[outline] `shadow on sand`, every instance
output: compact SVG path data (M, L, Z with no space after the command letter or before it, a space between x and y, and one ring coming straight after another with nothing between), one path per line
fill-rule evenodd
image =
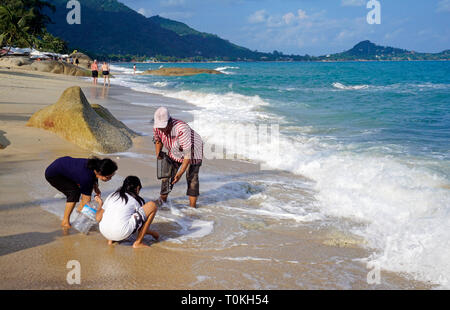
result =
M51 232L47 233L37 232L28 232L14 235L4 236L0 236L0 256L5 255L35 247L50 243L63 234L60 228L58 230Z

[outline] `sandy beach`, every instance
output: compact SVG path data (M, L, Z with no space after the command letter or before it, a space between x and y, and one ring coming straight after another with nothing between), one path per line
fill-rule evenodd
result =
M370 269L358 258L370 256L362 241L323 225L305 224L293 229L276 219L255 220L248 216L243 216L236 221L226 216L227 210L220 206L221 201L229 201L237 206L258 190L257 183L261 179L302 178L285 172L261 170L258 165L246 162L227 160L205 160L201 172L201 192L198 209L188 209L184 178L175 188L171 196L171 205L158 212L152 227L163 237L157 242L150 237L144 239L151 247L144 249L132 249L130 241L110 246L97 230L85 236L72 229L66 235L59 227L65 202L45 180L43 171L52 161L61 156L88 157L93 154L44 130L24 126L30 116L43 107L55 103L67 87L80 86L91 104L101 104L133 130L140 132L140 128L133 128L134 121L147 122L150 129L154 109L130 103L148 101L169 107L174 116L189 120L189 104L162 96L140 93L113 84L111 88L93 87L89 81L69 76L0 69L0 136L8 142L6 148L0 150L0 274L2 279L0 289L165 289L174 290L197 289L385 289L430 289L431 285L406 278L399 274L381 271L382 280L380 284L368 284L367 276ZM95 155L114 159L120 168L112 181L99 184L104 196L115 190L126 175L138 175L144 184L143 195L146 200L158 198L160 184L156 178L156 164L151 136L145 135L135 138L133 148L123 154ZM68 271L67 262L77 260L81 265L81 284L70 285L66 280ZM218 246L231 232L246 231L223 246ZM247 191L233 195L234 188L239 185L237 191L247 184ZM191 230L180 229L180 224L173 218L188 224ZM220 196L218 189L228 189L231 194ZM195 236L196 229L207 234ZM305 189L305 199L312 195Z

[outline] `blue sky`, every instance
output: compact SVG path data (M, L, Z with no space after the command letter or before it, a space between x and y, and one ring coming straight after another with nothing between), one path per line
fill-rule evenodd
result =
M450 48L450 0L378 0L381 5L381 24L368 24L366 17L370 10L366 7L369 0L118 0L147 17L157 15L183 22L197 30L215 34L238 45L264 52L280 51L286 54L309 55L322 55L347 50L359 42L367 39L380 45L397 47L420 52L438 52Z

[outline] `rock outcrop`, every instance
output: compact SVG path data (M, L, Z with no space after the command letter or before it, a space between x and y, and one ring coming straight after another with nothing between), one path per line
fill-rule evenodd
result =
M150 75L171 76L189 76L201 74L223 74L222 72L215 70L208 69L190 68L179 68L173 67L175 68L164 68L153 70L148 70L140 74L143 75Z
M92 72L88 70L69 63L53 60L44 60L42 61L34 61L31 65L31 70L42 72L48 72L52 73L69 75L74 76L90 76Z
M86 54L79 52L75 52L77 53L73 53L69 56L72 57L74 59L74 63L76 58L77 59L79 60L79 66L89 69L90 69L90 65L93 63L93 59L92 59L88 56Z
M51 131L63 138L87 150L105 154L109 153L122 152L128 149L132 146L132 142L131 138L138 135L117 119L106 109L99 105L91 106L85 96L80 87L76 86L66 89L57 102L36 112L28 121L27 126L40 128Z
M80 66L73 65L69 63L64 61L48 60L40 60L42 61L33 60L26 56L11 56L0 58L0 67L12 68L15 69L28 70L42 72L46 72L58 74L62 74L74 76L82 76L91 77L91 71L87 69Z
M26 56L6 56L0 58L0 66L7 67L18 67L27 65L31 65L33 61L28 57Z

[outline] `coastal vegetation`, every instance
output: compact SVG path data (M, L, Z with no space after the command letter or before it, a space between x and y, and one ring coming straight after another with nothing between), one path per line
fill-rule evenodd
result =
M39 0L2 0L0 6L0 46L31 48L42 49L50 52L63 53L67 52L68 48L67 43L63 40L53 35L47 31L46 27L51 21L50 17L44 12L48 10L54 12L55 8L50 2Z

